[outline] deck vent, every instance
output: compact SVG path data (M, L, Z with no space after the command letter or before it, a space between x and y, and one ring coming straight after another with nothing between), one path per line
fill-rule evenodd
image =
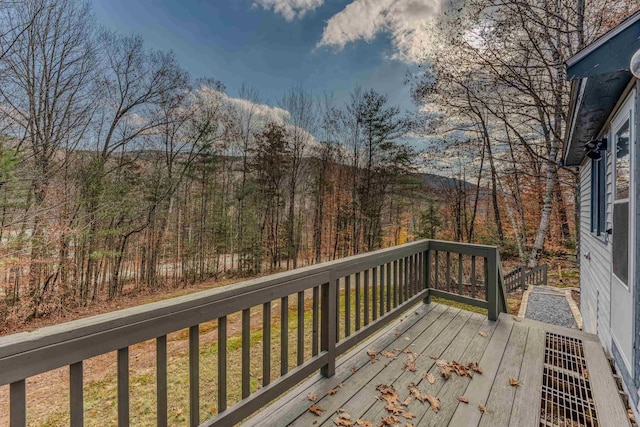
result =
M543 376L540 427L550 427L554 426L563 427L567 426L578 427L595 427L599 426L583 349L582 340L546 332L545 360Z

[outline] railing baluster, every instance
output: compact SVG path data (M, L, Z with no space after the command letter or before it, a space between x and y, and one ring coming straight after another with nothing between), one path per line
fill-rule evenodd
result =
M451 293L451 252L447 251L446 254L446 272L445 276L447 291Z
M84 423L83 418L83 362L81 361L70 365L69 377L70 383L70 427L82 427Z
M398 261L398 268L399 266L398 273L398 305L402 304L404 300L404 268L405 268L404 264L404 260L405 259L401 258Z
M156 390L157 400L156 405L157 415L156 415L158 427L167 427L168 423L167 412L168 403L167 394L167 339L166 335L164 335L156 338Z
M372 320L375 321L378 316L377 306L378 300L378 268L374 267L372 270Z
M364 324L365 326L369 324L369 314L370 316L369 307L369 270L365 270L364 273Z
M460 254L458 254L458 291L461 296L463 293L463 282L462 284L463 278L463 256L460 252Z
M221 412L227 409L227 316L223 316L218 319L218 411Z
M319 316L320 290L318 286L313 288L312 303L313 303L312 320L312 325L313 329L312 336L312 356L316 356L319 352Z
M289 336L288 331L288 296L286 296L281 298L281 368L280 372L281 376L287 375L288 370L288 340Z
M472 298L476 298L476 257L475 255L470 259L472 259L471 266L471 294Z
M271 303L270 301L263 304L263 334L262 339L263 343L262 356L262 386L264 387L270 383L271 365Z
M10 384L10 427L25 427L27 424L26 390L26 380L20 380Z
M386 264L386 289L387 287L386 294L386 306L387 312L391 310L392 309L391 302L391 288L392 284L391 279L391 268L392 264L390 262Z
M250 309L244 309L242 312L241 358L241 395L243 399L249 396L250 392L250 324L251 318Z
M399 277L398 260L394 260L393 265L393 288L394 308L398 306L399 304Z
M385 295L384 297L385 291L385 266L383 263L379 268L380 279L379 282L380 282L379 287L379 316L383 316L385 312Z
M191 427L199 426L199 377L199 325L194 325L189 328L189 396L190 418L190 423Z
M435 272L434 279L434 287L436 290L439 289L439 251L435 251L435 259L434 274Z
M321 368L321 374L327 377L332 377L335 373L335 368L336 350L335 345L336 341L334 321L337 319L334 313L337 309L337 301L332 297L336 294L334 288L338 285L335 277L335 273L331 271L329 283L323 284L321 289L322 303L321 301L322 312L321 343L321 350L327 352L328 358L327 364Z
M404 301L408 300L409 296L410 279L409 270L410 269L409 262L409 258L405 256L404 261L404 280L403 297L403 301Z
M347 275L345 278L345 337L350 336L351 332L351 293L350 280L351 276Z
M355 300L355 327L356 331L361 329L361 300L360 277L360 272L357 272L355 276L356 283Z
M425 264L422 270L425 277L424 283L426 289L430 289L432 286L431 270L432 260L431 261L432 255L431 250L426 250L424 253L424 259L423 261ZM424 299L424 303L431 304L431 297L430 292Z
M341 325L340 318L340 286L339 279L335 288L335 298L337 306L337 308L335 312L336 319L335 323L336 333L336 341L337 343L340 339L340 323Z
M297 303L298 307L297 318L297 327L298 331L297 340L297 365L299 366L304 363L304 317L305 311L304 302L305 300L304 295L304 291L300 291L298 294L298 299Z
M128 347L117 350L117 396L118 402L117 406L118 414L118 427L127 427L129 424L129 351Z

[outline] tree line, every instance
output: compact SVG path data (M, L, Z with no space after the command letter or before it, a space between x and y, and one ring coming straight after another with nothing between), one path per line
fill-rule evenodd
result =
M73 0L28 0L1 3L0 68L0 178L0 240L2 251L3 304L0 319L11 315L30 318L56 312L64 307L115 298L132 289L154 290L164 285L184 285L227 275L249 276L350 255L404 242L416 224L410 222L417 205L410 203L417 190L412 149L398 141L412 126L398 108L388 105L386 96L373 90L355 89L345 105L337 105L329 95L319 99L301 87L292 87L273 108L264 104L257 88L246 85L233 98L216 79L193 79L180 65L172 53L147 49L140 37L97 29L89 4Z

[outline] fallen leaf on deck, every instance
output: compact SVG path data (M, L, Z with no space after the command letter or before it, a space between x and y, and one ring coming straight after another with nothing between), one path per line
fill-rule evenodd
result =
M338 388L342 388L344 384L343 383L339 383L337 386Z
M394 415L389 415L389 416L382 418L381 422L382 422L381 426L394 426L397 424L399 424L399 419Z
M385 406L385 410L395 415L401 414L405 410L401 406L394 402L390 402Z
M444 368L442 367L448 366L448 362L445 360L439 359L441 360L436 360L435 364L439 367Z
M359 419L355 421L358 426L367 427L373 427L373 423L371 421Z
M402 405L407 406L409 405L412 399L411 396L407 396L407 397L402 403Z
M351 366L351 371L352 373L356 373L357 369L354 365L352 368Z
M627 409L627 412L628 418L631 424L635 425L636 423L636 421L633 413L631 409Z
M330 389L327 393L327 395L332 395L337 393L337 389Z
M343 408L339 408L335 411L338 413L343 413L347 411Z
M408 384L408 388L412 396L421 402L425 402L425 396L423 396L417 387L414 383Z
M320 416L324 410L323 408L318 405L313 404L308 410L318 416Z
M404 427L415 427L414 424L410 423L406 423L406 426Z
M308 399L311 401L315 401L314 402L318 400L318 398L316 394L315 393L311 393L308 395Z
M427 373L426 377L425 377L430 384L434 384L436 380L435 376L431 373Z
M479 404L478 408L481 412L486 413L487 411L486 407L482 404Z
M333 421L336 426L343 427L351 427L354 425L353 424L350 420L350 415L346 413L342 413L339 417L336 417Z
M464 397L466 396L461 396L459 397L458 398L458 399L460 402L468 404L469 402L468 398Z
M478 365L477 363L470 363L466 366L472 370L477 373L482 374L482 370Z
M401 415L406 419L410 420L416 418L416 415L410 412L406 412Z
M376 387L376 390L380 392L382 396L377 396L378 400L384 400L388 403L394 403L398 401L398 395L394 387L383 384L381 384Z
M378 360L377 353L376 351L370 349L366 351L369 357L371 362L374 363L375 363L376 360Z
M510 378L509 380L509 384L512 386L518 386L520 385L519 380L513 379L515 378Z
M433 355L432 355L429 357L433 360L437 360L438 358L437 356Z
M414 372L417 370L415 363L415 358L411 353L407 358L403 365L403 370Z
M409 349L409 348L405 348L402 352L406 354L409 354L413 352Z
M440 407L440 401L438 397L431 395L428 394L424 396L426 399L430 404L432 410L436 413L439 411Z
M385 351L384 351L380 353L380 354L385 357L395 359L397 358L397 354L395 352Z
M478 333L480 334L479 335L483 337L487 337L488 335L486 332L482 331Z
M450 379L452 371L450 367L448 366L446 366L440 370L440 375L447 380Z

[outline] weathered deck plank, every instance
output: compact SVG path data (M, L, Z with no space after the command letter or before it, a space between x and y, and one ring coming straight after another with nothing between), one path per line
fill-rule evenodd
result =
M512 379L518 381L519 379L529 331L529 327L515 323L508 343L499 366L499 371L496 377L486 404L487 411L483 415L479 424L482 427L491 427L508 425L510 419L517 386L513 386L509 383Z
M542 382L542 376L544 361L545 331L534 327L529 327L529 331L523 360L519 378L521 384L516 390L510 421L510 425L514 426L531 427L536 427L540 424L539 420Z
M482 414L478 408L478 404L486 404L489 395L500 366L503 354L512 331L513 322L506 322L500 317L495 331L479 363L483 371L482 375L475 375L464 394L469 401L469 404L459 404L448 425L460 425L471 426L479 424Z

